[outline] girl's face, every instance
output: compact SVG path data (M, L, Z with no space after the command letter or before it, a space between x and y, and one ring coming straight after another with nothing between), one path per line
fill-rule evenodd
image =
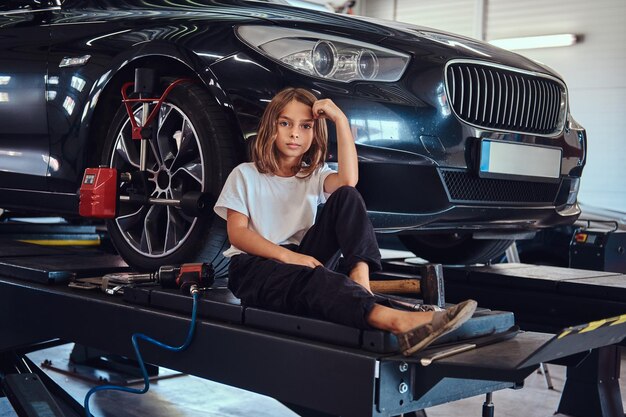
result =
M277 134L275 144L278 154L280 160L289 164L295 164L300 162L302 156L310 149L314 135L314 120L311 107L296 100L293 100L284 107L280 114L277 121Z

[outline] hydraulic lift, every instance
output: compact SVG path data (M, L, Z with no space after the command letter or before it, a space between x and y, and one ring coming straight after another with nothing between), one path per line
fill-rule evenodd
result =
M390 334L378 331L364 331L318 320L244 307L218 281L202 295L194 341L185 352L176 354L148 345L142 345L142 352L147 362L274 397L304 416L393 416L415 412L440 404L507 388L520 388L526 377L542 363L557 362L568 366L568 377L558 412L574 416L624 417L619 384L619 345L626 335L625 299L610 302L623 314L615 318L558 331L556 335L531 331L520 332L514 337L434 361L425 366L421 360L449 347L444 344L409 359L395 353L395 340ZM66 285L73 277L51 280L32 277L49 277L54 271L41 267L31 276L12 277L11 269L5 269L0 276L0 365L2 373L31 372L46 380L21 353L56 340L70 341L128 357L133 356L130 340L133 333L142 332L161 340L176 342L186 333L190 321L191 299L176 290L140 285L125 289L123 296L71 288ZM465 325L447 337L444 343L488 333L505 333L513 323L513 315L504 311L482 309ZM106 262L92 262L98 255L94 253L84 256L76 268L61 254L20 256L14 248L11 263L18 265L39 260L40 266L55 262L77 277L100 276L109 271ZM470 279L471 271L464 269L456 272L445 270L448 300L455 295L455 283ZM421 269L402 261L387 262L385 274L405 277ZM65 415L82 415L81 407L75 403L64 401ZM543 294L545 284L528 285L525 295L533 297ZM55 398L64 397L61 389L47 385ZM479 299L479 305L491 307ZM509 279L503 272L499 279Z

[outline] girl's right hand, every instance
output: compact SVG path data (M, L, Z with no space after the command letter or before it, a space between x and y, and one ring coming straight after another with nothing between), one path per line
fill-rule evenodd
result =
M314 268L318 266L322 266L322 263L317 260L316 258L289 250L285 257L283 261L284 263L300 265L309 267Z
M341 109L330 99L320 99L313 103L312 109L313 117L317 119L318 118L323 118L331 120L335 125L341 121L346 121L347 123L347 118Z

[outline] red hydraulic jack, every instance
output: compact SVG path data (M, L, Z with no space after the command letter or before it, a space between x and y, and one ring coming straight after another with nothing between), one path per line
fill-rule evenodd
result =
M154 70L145 68L137 68L135 72L135 81L126 83L122 87L121 92L132 129L132 140L141 140L140 149L140 166L138 171L118 173L117 169L108 167L86 168L80 189L79 214L84 217L101 218L116 218L118 211L118 202L125 202L144 205L167 205L179 207L189 216L197 217L207 212L211 207L211 196L207 193L192 191L187 192L179 199L153 198L149 196L149 191L146 166L149 141L156 135L156 128L151 127L162 104L173 89L179 84L193 81L189 79L177 79L168 86L159 98L153 97L156 76ZM133 112L133 106L136 102L142 104L142 121L138 123ZM120 195L120 188L122 183L132 184L128 195ZM134 98L129 98L127 91L134 86Z

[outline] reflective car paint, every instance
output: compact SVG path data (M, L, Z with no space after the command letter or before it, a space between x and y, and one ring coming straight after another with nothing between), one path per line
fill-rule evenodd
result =
M559 77L539 64L515 54L469 39L406 25L383 26L368 19L306 11L284 6L242 1L177 1L177 8L160 1L64 1L60 10L37 13L37 20L24 15L22 30L50 31L47 74L40 64L37 99L47 98L48 137L31 133L24 152L32 154L32 161L21 171L3 163L0 186L10 188L19 174L20 189L52 191L66 198L56 209L69 212L75 211L75 195L84 167L97 165L107 124L119 103L119 87L123 81L132 80L132 69L138 65L153 65L165 75L192 75L205 85L230 118L243 159L246 139L254 135L262 109L275 92L289 84L310 88L338 102L352 122L359 152L361 177L359 185L377 229L392 231L418 228L422 230L503 230L527 229L571 222L578 214L577 207L564 205L571 178L579 177L584 166L585 134L568 113L563 131L553 137L481 129L462 122L455 116L448 101L444 76L444 65L452 59L469 59L479 62L493 63ZM236 37L233 28L243 24L279 25L352 38L411 53L411 66L397 83L352 82L338 83L296 73L255 52ZM554 204L506 202L452 202L441 178L440 167L475 172L476 143L481 138L560 147L565 151L561 167L562 183ZM21 110L20 115L31 114L22 125L35 129L43 116L40 110ZM91 56L85 65L60 68L59 63L66 57ZM41 42L27 47L45 64L46 36ZM34 198L13 202L17 208L47 209ZM26 142L14 138L2 141L2 149L8 152ZM4 34L16 17L0 16ZM3 64L2 72L15 77L22 72ZM24 173L42 180L26 184L22 179ZM332 163L336 156L331 142L329 159ZM5 51L17 48L0 44ZM46 163L45 173L39 161Z
M47 168L49 142L46 113L46 101L43 93L45 89L46 58L46 46L49 41L49 30L41 26L40 17L37 13L25 13L17 15L0 16L0 29L2 33L0 40L0 48L3 52L0 56L0 128L0 166L3 171L27 176L30 185L43 184ZM11 186L13 175L5 182L5 176L0 176L0 186Z

